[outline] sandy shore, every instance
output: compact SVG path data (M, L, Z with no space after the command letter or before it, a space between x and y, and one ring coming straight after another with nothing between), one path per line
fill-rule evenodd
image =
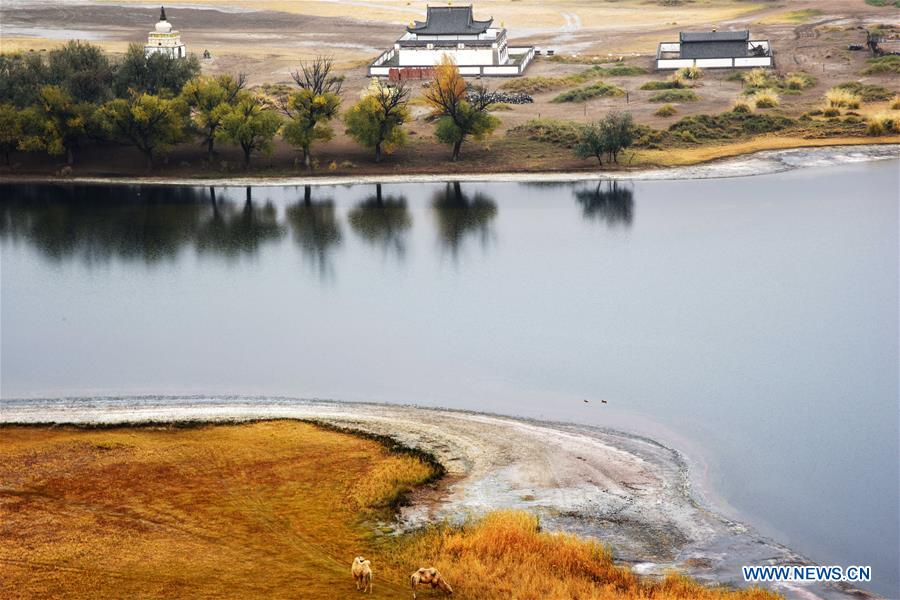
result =
M560 182L614 180L676 180L738 177L782 172L804 167L824 167L857 162L900 158L900 144L867 144L861 145L827 146L764 151L716 160L695 165L665 168L623 171L516 173L465 173L431 174L288 177L227 177L218 179L179 177L101 177L1 176L0 183L58 183L88 185L136 185L242 187L370 184L375 183L425 183L455 181L470 182Z
M6 400L1 417L6 423L117 423L200 421L220 422L272 418L298 418L393 438L404 445L433 454L448 471L447 484L437 491L422 492L399 514L402 527L411 528L436 519L458 520L499 508L522 508L539 512L546 527L602 538L613 546L617 559L632 563L640 573L661 573L671 567L683 568L699 579L739 585L740 565L808 563L806 559L774 541L763 538L747 526L725 518L694 496L685 459L676 451L654 441L617 431L566 424L539 422L485 414L374 404L355 404L318 401L239 398L143 397L45 400ZM779 589L790 598L861 598L848 590L819 586L786 586Z

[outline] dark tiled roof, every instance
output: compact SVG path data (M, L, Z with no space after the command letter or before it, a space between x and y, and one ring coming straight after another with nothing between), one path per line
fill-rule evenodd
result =
M720 31L700 32L680 32L680 40L682 43L689 42L724 42L749 41L749 30L740 30L736 31Z
M491 24L493 19L489 19L485 21L474 21L471 5L455 7L451 6L427 7L427 15L426 22L415 21L414 26L408 28L409 32L422 35L477 35L485 32Z
M749 30L743 30L738 31L680 32L680 57L690 59L725 58L746 57L748 53Z

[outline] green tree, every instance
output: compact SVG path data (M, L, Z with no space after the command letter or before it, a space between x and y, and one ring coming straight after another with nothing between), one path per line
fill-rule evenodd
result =
M329 123L338 113L341 101L340 94L342 79L331 75L333 64L330 59L318 57L310 63L301 62L300 70L293 73L293 79L300 89L289 94L279 102L282 112L289 118L283 129L283 137L289 143L302 150L305 167L311 168L312 164L311 148L314 142L330 140L334 135Z
M177 96L188 81L198 76L201 70L199 61L195 55L181 58L176 58L160 53L153 53L147 56L141 44L130 44L122 61L117 67L114 80L114 87L117 97L126 98L131 91L169 97Z
M586 159L594 156L598 161L599 165L603 165L602 159L606 149L606 141L604 137L599 124L595 123L590 123L582 128L577 142L574 148L574 152L579 158Z
M111 98L111 86L113 75L113 69L107 57L98 46L79 41L70 41L63 46L47 52L46 82L63 87L76 102L101 103Z
M239 96L237 103L223 116L219 133L219 137L239 145L243 150L245 167L249 167L252 152L259 151L266 153L271 153L273 146L273 139L281 125L281 118L274 112L266 108L260 98L244 93Z
M112 100L101 107L99 111L99 120L104 129L113 140L134 146L145 156L148 171L152 169L156 158L165 154L177 143L185 140L189 117L189 111L185 102L179 98L166 98L146 93L132 93L129 98Z
M216 77L198 77L187 82L182 90L182 97L191 109L192 122L200 132L207 149L207 158L211 163L214 153L214 142L221 126L223 118L233 109L233 105L238 95L245 86L246 77L242 74L236 78L229 75L224 75Z
M22 150L43 150L52 155L65 155L68 165L74 164L76 151L93 126L96 107L92 104L75 102L67 91L57 85L46 85L41 88L39 94L39 102L33 114L34 120L27 129L19 146Z
M435 69L435 76L424 95L426 101L432 109L434 117L438 118L435 135L442 142L453 146L451 161L458 160L462 144L469 137L480 140L489 135L501 122L487 111L491 101L490 95L485 87L467 85L461 75L457 66L449 56L445 56L443 61Z
M632 115L628 112L612 111L605 116L602 122L601 127L607 142L607 152L613 162L617 163L619 153L632 145L634 141L635 133L635 129Z
M46 66L40 54L15 52L16 53L0 53L0 103L10 103L18 107L24 107L35 104L39 101L40 88L48 83L49 77Z
M600 123L591 123L583 128L574 150L575 154L581 158L596 157L601 167L604 153L611 162L616 162L620 152L633 144L635 131L632 114L613 111L606 115Z
M4 156L5 165L10 165L10 153L17 149L24 136L23 127L23 119L16 107L11 104L0 104L0 151Z
M363 96L345 115L346 132L363 146L375 148L375 162L381 162L382 151L389 153L395 148L403 145L407 139L402 126L409 118L408 102L410 91L403 83L393 86L384 85L375 78Z

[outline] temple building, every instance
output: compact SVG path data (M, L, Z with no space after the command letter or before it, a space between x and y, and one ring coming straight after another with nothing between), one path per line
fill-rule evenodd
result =
M729 31L713 31L707 32L680 32L679 42L664 42L659 44L656 65L658 70L675 69L691 66L706 68L749 68L773 66L773 53L768 40L751 40L749 30Z
M380 55L368 68L369 76L386 76L397 79L430 77L434 66L440 63L446 55L452 58L463 75L488 76L520 76L534 55L534 47L509 47L506 28L492 26L493 19L476 20L473 15L473 7L469 6L428 6L426 21L413 21L392 47Z
M148 41L145 47L145 54L148 56L155 53L161 53L173 58L183 58L187 56L186 47L181 41L180 32L173 29L172 25L167 20L164 7L161 7L160 18L153 31L149 32L148 37Z

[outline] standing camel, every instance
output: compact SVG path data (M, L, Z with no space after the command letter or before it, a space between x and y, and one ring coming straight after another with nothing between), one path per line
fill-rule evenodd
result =
M371 562L365 559L361 556L357 556L353 561L351 568L351 572L356 584L357 591L363 591L371 594L373 574L371 568Z

